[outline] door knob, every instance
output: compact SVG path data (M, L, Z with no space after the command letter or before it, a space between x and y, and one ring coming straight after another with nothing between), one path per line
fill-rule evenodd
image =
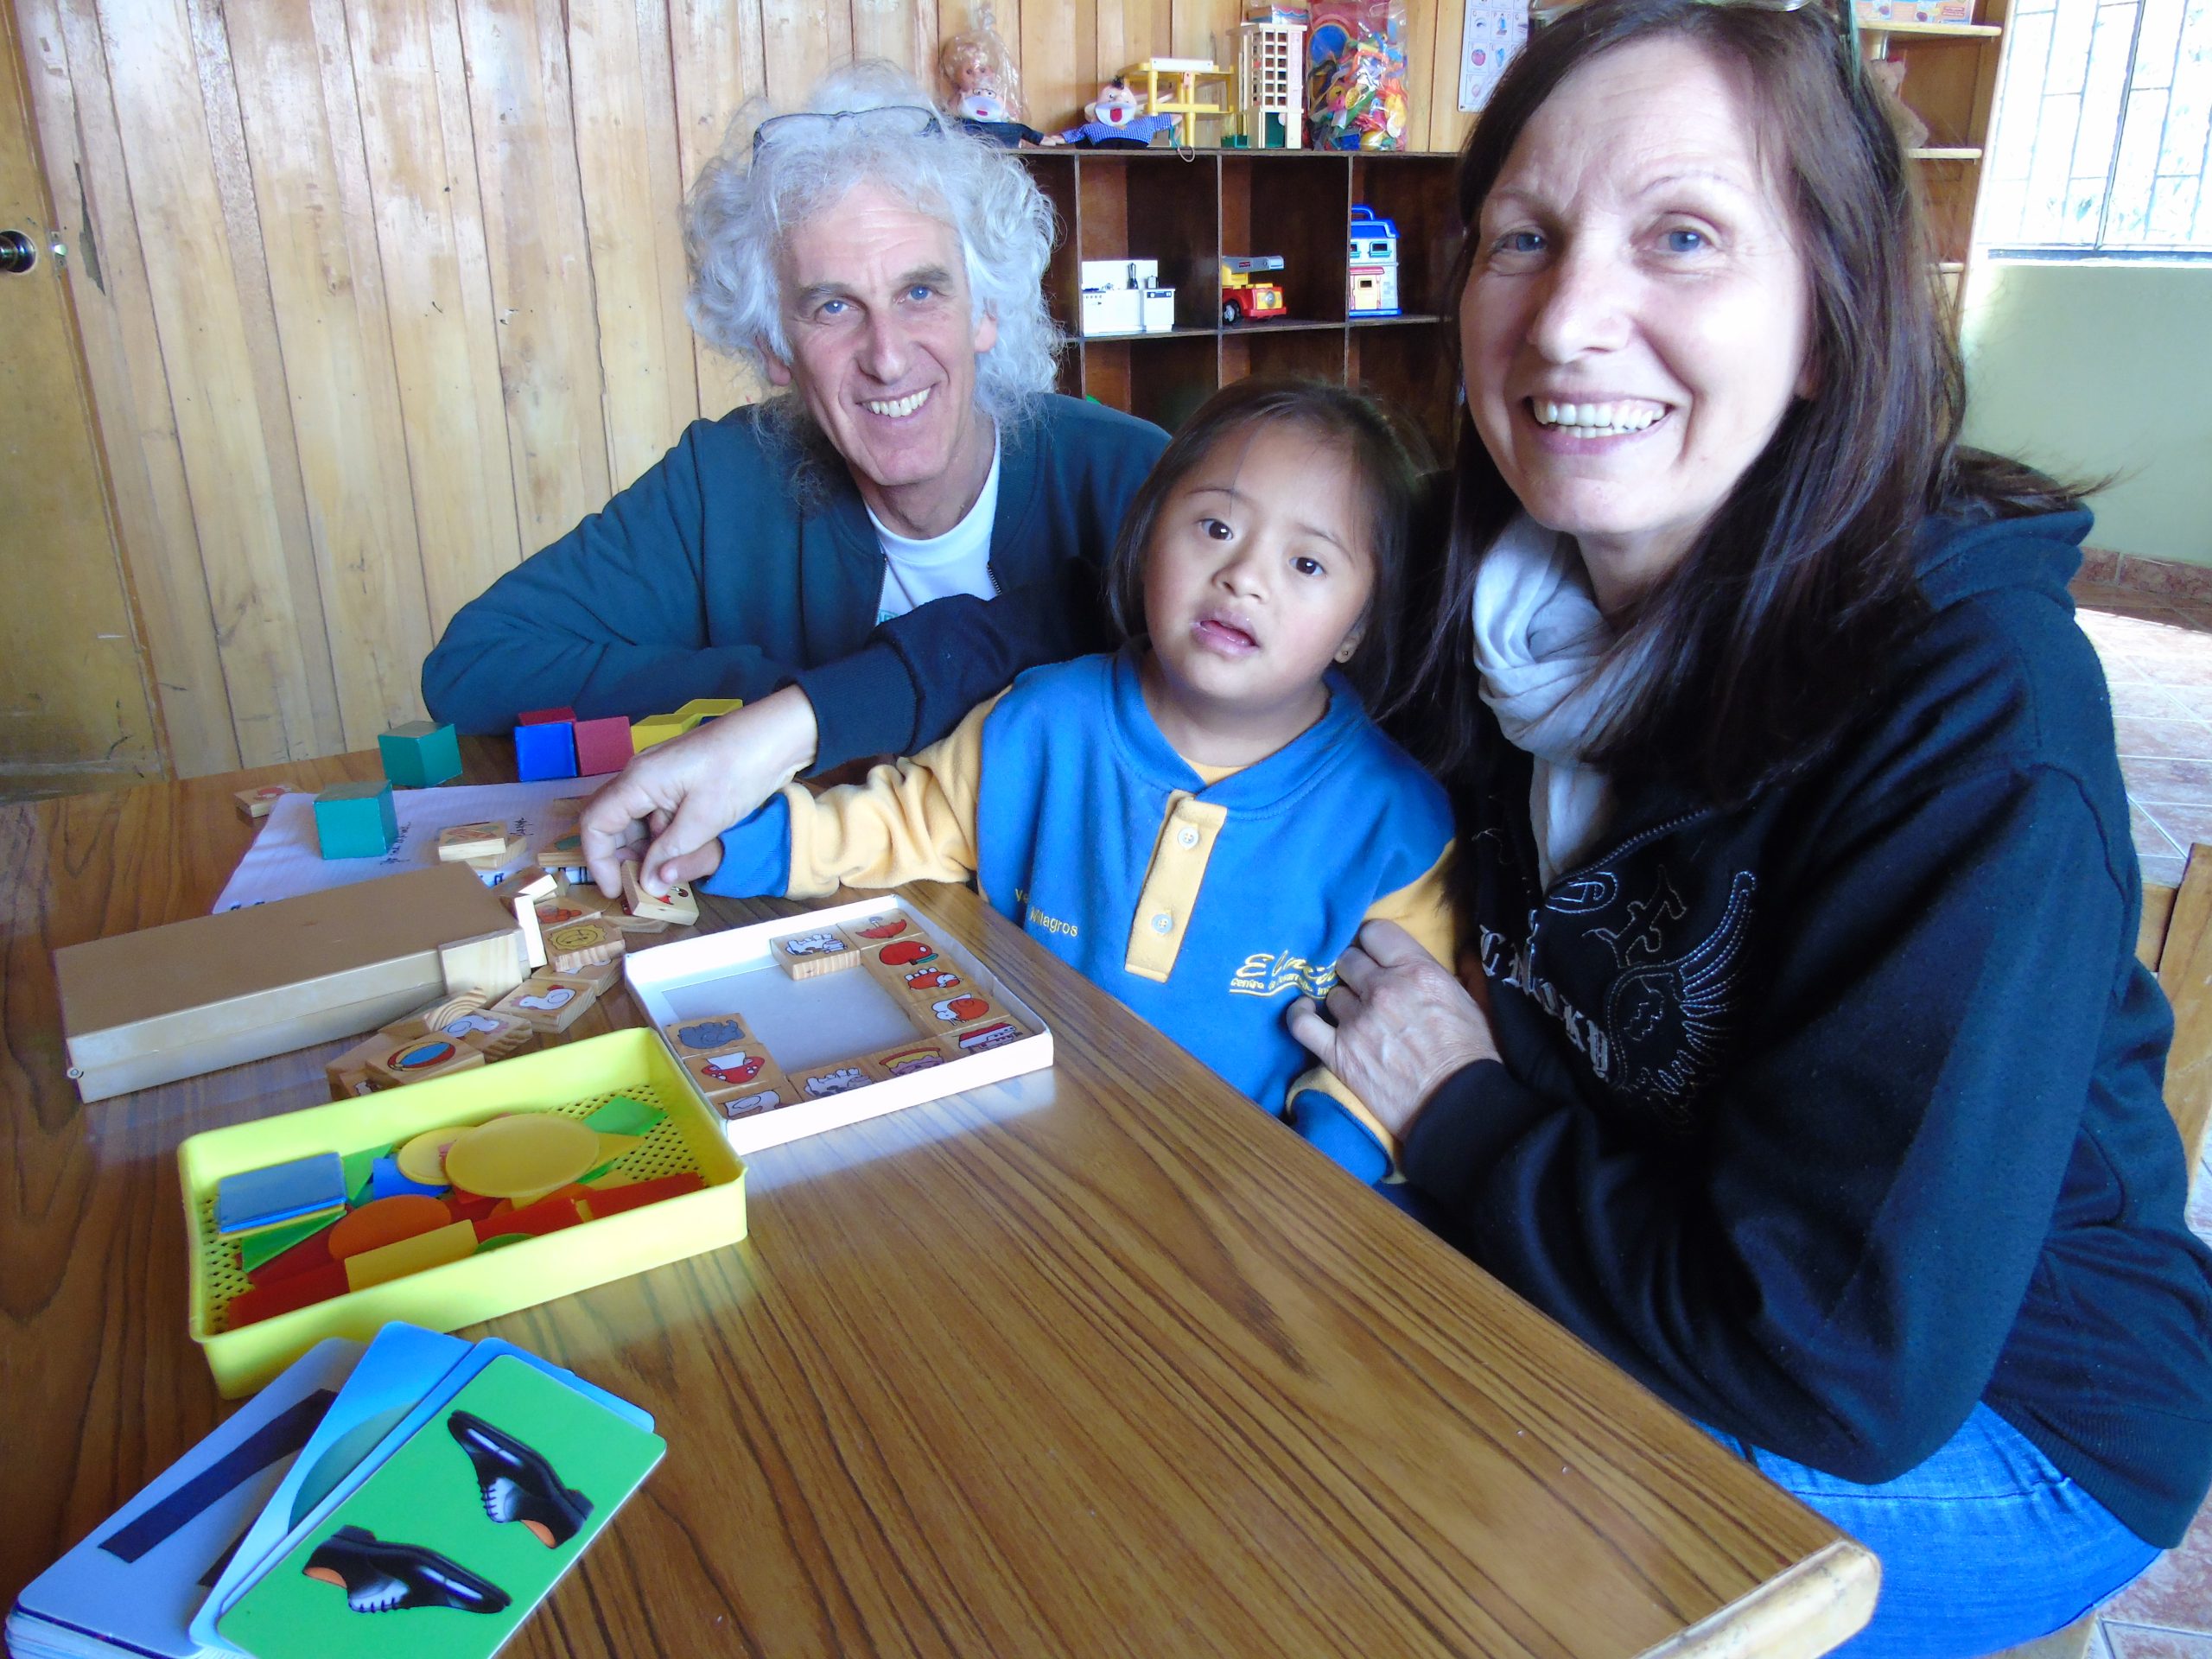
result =
M36 263L37 251L35 243L19 230L9 229L0 232L0 273L20 274L30 271Z

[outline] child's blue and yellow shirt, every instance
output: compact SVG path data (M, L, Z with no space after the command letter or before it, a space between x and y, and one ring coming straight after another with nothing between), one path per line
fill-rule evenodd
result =
M1397 921L1446 965L1454 960L1447 874L1454 836L1450 807L1435 780L1372 723L1349 683L1332 673L1328 712L1288 746L1230 774L1198 769L1170 747L1145 705L1135 648L1032 670L921 754L874 768L865 781L815 795L794 784L723 836L723 863L701 887L718 893L823 897L842 883L865 888L974 876L982 896L1037 940L1270 1110L1318 1089L1390 1146L1373 1117L1287 1033L1282 1012L1299 995L1325 995L1335 981L1334 963L1370 917ZM1309 1136L1370 1178L1382 1173L1335 1150L1363 1138L1310 1094L1297 1114Z

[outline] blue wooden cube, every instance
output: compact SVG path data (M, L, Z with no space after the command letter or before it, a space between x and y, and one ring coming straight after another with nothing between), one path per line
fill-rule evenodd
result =
M462 768L454 728L450 724L435 724L428 721L416 721L399 725L378 736L378 746L385 776L393 785L408 787L429 787L461 776Z
M514 729L518 775L521 781L573 778L578 776L574 723L566 720L517 726Z
M315 809L321 855L325 859L380 856L391 849L399 836L391 783L386 782L340 785L325 790L315 797Z

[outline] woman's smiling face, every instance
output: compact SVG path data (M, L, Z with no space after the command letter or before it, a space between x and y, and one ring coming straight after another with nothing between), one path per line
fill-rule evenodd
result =
M1460 321L1464 369L1473 423L1508 485L1537 522L1577 537L1602 606L1613 611L1671 569L1770 440L1795 398L1809 393L1810 287L1787 205L1758 152L1756 118L1744 70L1677 36L1621 46L1576 69L1528 122L1482 207Z

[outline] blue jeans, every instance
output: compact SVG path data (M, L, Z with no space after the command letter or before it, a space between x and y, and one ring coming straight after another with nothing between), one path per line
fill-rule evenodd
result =
M1707 1427L1769 1478L1872 1550L1883 1566L1880 1596L1872 1620L1859 1636L1835 1651L1840 1659L1935 1659L1986 1654L2063 1629L2130 1583L2160 1554L2131 1532L1996 1412L1980 1403L1957 1433L1922 1464L1891 1482L1859 1485L1759 1450Z

